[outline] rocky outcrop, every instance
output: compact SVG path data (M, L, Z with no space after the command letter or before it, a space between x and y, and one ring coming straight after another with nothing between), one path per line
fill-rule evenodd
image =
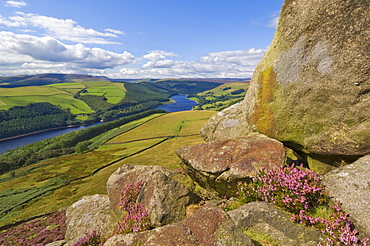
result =
M243 103L238 103L233 105L218 113L209 119L208 123L204 125L200 131L200 134L207 142L215 140L220 140L229 139L247 136L251 130L248 126L245 116L242 110L243 108Z
M85 196L71 206L66 210L66 219L67 229L65 239L69 242L65 245L72 245L81 237L85 236L85 233L90 233L94 230L101 232L103 237L110 237L117 226L117 223L114 215L111 209L109 200L107 195L95 195L93 196Z
M151 245L162 246L188 245L207 246L245 246L254 245L248 237L239 229L235 227L235 225L228 215L219 208L204 207L195 212L192 216L180 222L158 228L148 231L136 233L116 235L107 240L104 246L131 246L138 245L147 246Z
M369 95L370 91L370 32L368 27L370 20L370 6L367 0L350 1L344 0L286 0L282 9L277 30L270 48L257 67L252 78L246 97L242 104L244 116L249 126L247 127L285 143L294 149L310 154L315 154L314 159L320 160L322 156L340 156L344 158L364 155L370 153L370 113L368 109L370 105ZM227 122L227 118L220 120L213 119L204 128L202 132L206 139L221 139L228 135L228 131L223 137L215 133L220 125L213 122ZM330 159L325 162L332 165L335 160ZM239 106L235 113L240 111ZM244 134L244 129L239 133Z
M198 202L200 199L185 186L170 177L174 174L171 170L158 166L140 166L124 165L111 175L107 183L107 188L111 206L117 215L117 217L120 217L122 213L120 208L118 207L118 203L120 200L120 193L123 187L128 184L132 184L140 180L145 182L145 183L137 199L137 203L143 203L147 211L151 218L151 225L156 227L176 222L185 218L186 214L186 206Z
M227 212L238 228L247 228L252 231L267 235L279 243L279 245L294 246L298 245L307 246L316 246L318 243L323 241L323 237L321 233L315 229L298 224L295 223L290 220L290 215L279 208L273 205L263 202L253 202L244 205L234 210Z
M357 230L364 236L370 237L370 160L370 155L366 156L361 158L352 164L341 167L330 172L324 176L323 181L330 195L333 199L336 202L340 201L344 210L351 215L351 220L355 225Z
M264 168L269 169L275 167L281 168L285 162L285 150L283 144L275 140L260 134L254 134L247 137L233 139L212 141L208 143L192 146L186 146L179 149L176 152L185 165L185 171L195 180L204 187L216 190L222 196L233 196L237 190L237 183L241 181L247 181L257 173L260 169Z

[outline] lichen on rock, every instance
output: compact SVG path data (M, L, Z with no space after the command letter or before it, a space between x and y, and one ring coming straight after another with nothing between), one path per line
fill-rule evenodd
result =
M332 0L328 1L318 0L289 0L284 3L280 16L278 27L271 45L255 70L244 101L238 106L237 110L227 109L229 115L241 113L240 119L244 118L246 123L239 133L243 136L250 132L256 131L278 140L297 151L318 156L335 156L348 160L370 153L370 102L369 98L370 86L370 32L368 27L370 20L370 6L366 0L351 1L341 0ZM214 129L208 125L208 133L203 129L202 134L207 141L219 139L216 134L218 125L213 125ZM227 121L226 117L221 121Z

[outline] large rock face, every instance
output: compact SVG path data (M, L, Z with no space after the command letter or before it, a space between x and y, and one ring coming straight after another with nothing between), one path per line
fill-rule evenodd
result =
M370 237L370 160L370 155L361 158L354 163L346 166L344 166L330 172L324 176L323 181L329 193L335 201L340 201L344 210L345 211L350 214L351 218L355 225L357 230L361 232L362 235Z
M353 1L343 0L286 0L282 9L277 31L268 51L263 58L256 69L243 104L243 113L250 128L287 144L297 150L327 156L349 156L364 155L370 152L370 80L370 6L368 0L357 0ZM206 138L213 138L216 125L210 122L211 126L207 126Z
M205 207L200 209L190 217L180 222L148 231L136 233L116 235L107 240L104 246L133 246L138 245L147 246L151 245L162 246L189 245L200 246L251 246L255 245L251 241L240 229L235 227L235 225L228 215L219 208L213 208Z
M262 168L270 169L274 167L281 168L285 163L285 149L282 143L267 137L261 134L253 134L249 136L241 138L224 140L218 140L206 143L192 146L186 146L179 149L176 152L185 165L185 171L195 180L204 187L213 189L223 196L233 196L237 190L237 183L241 181L247 181L257 173Z
M176 222L186 217L186 206L198 202L200 199L186 187L170 177L174 173L170 170L159 166L140 166L124 165L111 175L107 183L107 190L111 206L117 215L117 218L121 216L122 212L117 203L120 201L120 192L125 185L134 183L138 181L144 181L145 183L137 199L137 203L143 203L147 211L151 218L151 225L156 227Z

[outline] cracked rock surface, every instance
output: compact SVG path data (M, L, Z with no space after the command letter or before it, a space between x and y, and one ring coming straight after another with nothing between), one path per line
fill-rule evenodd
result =
M231 196L237 191L236 186L239 181L247 181L257 173L262 168L270 169L274 167L280 168L284 165L286 152L282 143L273 139L267 137L261 134L252 134L250 136L234 139L212 141L205 144L190 146L186 146L179 149L176 152L184 164L185 170L192 179L196 180L199 184L208 189L213 189L218 192L221 196Z
M137 200L138 203L143 203L147 211L151 218L151 225L156 227L176 222L186 217L186 206L197 202L200 199L184 185L171 178L174 172L169 169L158 166L140 166L124 165L111 175L107 183L107 187L110 203L118 218L121 216L121 211L117 204L119 201L120 192L125 185L134 183L138 181L144 181L145 183Z
M355 225L357 230L364 236L370 237L370 176L369 178L370 170L370 155L368 155L359 159L355 162L349 165L343 166L330 172L324 176L323 181L327 190L335 202L341 202L344 210L351 215L351 219Z

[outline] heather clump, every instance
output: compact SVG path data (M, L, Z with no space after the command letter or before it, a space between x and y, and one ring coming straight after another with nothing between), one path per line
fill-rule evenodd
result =
M315 173L312 171L307 169L299 168L293 166L289 166L278 169L274 169L267 171L263 169L252 179L253 183L240 183L238 187L238 194L244 199L260 200L283 207L288 211L294 213L298 213L302 210L306 210L310 208L323 203L327 199L323 192L324 190L324 186L321 182L320 174Z
M310 170L302 167L287 166L280 169L267 170L262 170L253 178L251 183L240 183L238 187L239 201L246 202L259 200L273 204L283 208L292 214L291 220L308 226L312 226L316 228L327 237L325 243L320 243L319 246L361 245L366 246L368 239L360 240L357 236L358 232L354 230L351 222L348 216L340 207L340 205L329 208L328 204L329 196L325 191L324 185L321 180L321 175ZM317 213L318 207L326 207L326 216L321 216Z
M126 184L121 191L120 197L120 201L118 205L122 210L123 214L122 215L121 221L118 222L118 227L116 233L123 233L138 232L143 231L150 228L150 217L145 208L145 205L136 201L139 194L141 190L145 183L142 181L138 181L131 184Z
M319 216L313 216L307 211L303 210L302 209L298 215L294 214L291 219L295 222L303 224L307 226L313 226L319 229L322 233L327 236L326 244L320 243L319 246L334 246L341 245L364 246L368 245L368 238L361 240L357 237L358 231L354 229L349 218L349 214L345 213L341 208L339 202L337 206L330 207L331 214L327 218Z
M53 242L64 239L65 234L66 230L66 216L64 211L59 211L52 214L39 219L34 220L20 225L0 233L0 245L12 245L27 246L31 245L38 246L42 246L47 244Z
M97 231L93 230L90 234L86 232L84 237L79 238L73 245L74 246L98 246L103 245L104 242L102 238L101 237L101 233Z

